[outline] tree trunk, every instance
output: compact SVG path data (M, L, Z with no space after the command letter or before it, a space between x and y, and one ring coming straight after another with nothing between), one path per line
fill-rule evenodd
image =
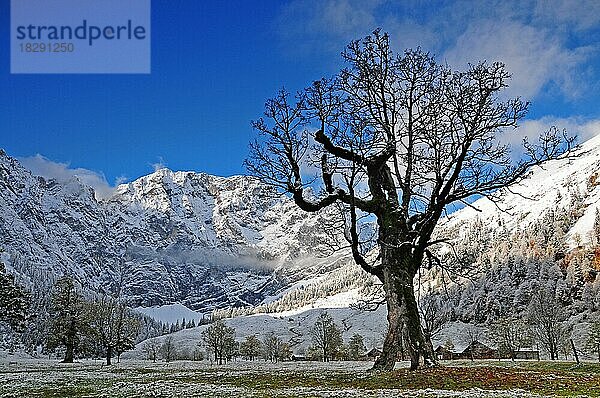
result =
M411 360L411 370L416 370L420 365L420 359L423 358L423 364L427 367L435 365L436 361L433 353L433 349L427 343L421 325L417 302L414 293L413 278L411 277L407 283L403 283L404 292L404 312L406 333L407 339L405 339Z
M403 320L400 311L400 299L395 289L391 289L385 288L386 294L388 329L385 339L381 355L376 360L373 366L373 370L378 370L389 371L393 370L398 354L398 348L401 343L401 337L403 325Z
M571 346L573 353L575 359L577 364L581 364L580 363L579 357L573 340L572 337L570 340Z
M61 362L66 363L73 363L74 359L74 344L70 343L65 345L66 346L66 350L64 360Z
M433 344L431 337L431 335L429 332L425 332L424 334L425 342L426 348L425 346L425 351L429 353L434 359L434 361L437 361L437 357L435 356Z
M384 268L383 284L386 295L388 329L384 343L382 353L374 363L373 370L392 371L398 356L398 350L402 343L407 350L411 361L410 370L416 370L420 365L420 359L423 358L423 362L427 367L436 364L433 352L428 346L421 326L417 303L414 293L413 279L414 274L406 270L417 270L419 268L413 264L417 261L420 266L420 259L411 258L404 253L393 256L404 261L395 262ZM382 259L390 258L389 254Z
M112 346L108 346L106 352L106 364L110 366L111 364L112 366L112 361L111 363L113 352L113 348Z

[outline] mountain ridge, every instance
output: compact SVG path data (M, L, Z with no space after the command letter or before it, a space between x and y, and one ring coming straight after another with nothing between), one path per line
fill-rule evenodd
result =
M315 256L315 243L326 238L318 230L319 223L327 214L304 213L288 200L254 178L241 176L217 177L204 173L178 172L162 169L116 188L112 197L99 200L95 198L93 189L74 177L64 182L35 176L3 151L0 155L0 228L3 238L1 243L12 256L13 268L26 279L26 275L34 273L31 268L45 268L56 276L66 272L72 273L95 290L109 290L119 283L124 284L124 292L134 305L152 306L180 302L196 310L205 311L228 306L255 305L326 264L327 260ZM313 268L294 267L294 262L312 262Z

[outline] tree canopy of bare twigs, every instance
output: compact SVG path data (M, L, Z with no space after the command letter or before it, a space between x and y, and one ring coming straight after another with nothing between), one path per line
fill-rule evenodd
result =
M342 334L329 313L326 311L320 314L310 331L314 348L315 348L319 351L322 361L326 362L334 358L337 352L343 344Z
M391 50L388 35L377 30L365 38L351 42L342 55L347 66L335 76L318 80L294 96L283 89L265 103L265 116L252 123L259 137L251 144L246 166L253 175L289 194L300 208L309 212L316 212L333 205L342 209L344 235L356 263L380 280L385 291L389 325L382 354L374 365L376 369L393 369L403 331L407 334L412 370L421 364L433 364L435 359L425 340L419 317L413 281L422 264L435 265L436 258L430 247L440 241L431 240L433 231L448 205L465 203L475 195L491 195L499 189L522 180L533 166L563 155L574 141L555 128L540 135L538 143L524 142L524 157L518 162L512 162L510 148L498 138L511 130L526 114L529 104L518 98L502 100L499 95L508 84L510 77L503 63L481 62L458 72L436 62L433 56L419 49L397 54ZM362 222L376 219L379 255L376 261L368 261L360 232Z
M217 320L202 332L202 337L205 344L214 355L214 360L220 365L230 357L235 347L235 329L226 325L222 320Z

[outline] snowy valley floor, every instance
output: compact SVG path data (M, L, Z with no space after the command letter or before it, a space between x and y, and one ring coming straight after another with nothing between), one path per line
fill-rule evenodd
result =
M470 397L513 397L562 396L600 396L600 364L589 363L576 367L573 363L523 362L516 363L492 361L461 362L452 361L439 368L411 373L404 369L406 365L401 363L397 371L390 373L368 373L370 362L334 362L325 364L313 362L292 362L273 364L262 362L237 361L224 366L212 366L206 362L193 362L153 363L145 361L126 361L111 367L101 366L101 362L87 361L69 365L40 360L11 360L7 358L0 361L0 397L235 397Z

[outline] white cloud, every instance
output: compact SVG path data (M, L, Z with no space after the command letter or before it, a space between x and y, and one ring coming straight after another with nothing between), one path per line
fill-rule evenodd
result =
M513 77L508 94L531 99L543 93L562 94L568 101L594 90L589 81L597 72L588 63L591 57L599 55L600 46L589 29L600 29L600 3L596 0L492 0L480 1L458 0L444 3L437 7L418 0L402 2L384 1L323 0L318 2L294 1L284 6L279 23L279 30L285 46L295 52L325 52L331 55L338 54L350 40L362 37L377 27L389 32L396 51L419 46L445 58L457 69L463 69L468 61L473 63L483 60L505 62Z
M581 87L573 80L574 73L587 57L590 48L565 49L560 38L554 36L546 30L512 21L508 22L498 22L490 20L483 20L473 24L461 35L457 39L455 45L446 52L445 56L450 65L457 69L464 69L468 62L473 63L483 60L490 62L500 61L505 63L508 71L512 74L510 86L506 93L510 96L521 96L527 99L533 98L549 83L555 84L567 98L579 95Z
M278 21L279 33L286 43L286 47L295 53L300 52L311 52L316 49L320 50L333 51L339 54L345 44L354 39L367 34L377 26L374 14L374 9L383 2L379 0L326 0L314 2L297 1L291 2L284 7Z
M35 175L41 176L47 179L54 179L60 182L65 182L76 177L83 183L93 188L97 199L104 199L110 197L113 193L115 188L109 184L103 174L83 168L70 168L69 163L54 162L39 154L29 157L24 157L18 159L21 164Z
M522 121L518 129L507 131L500 138L502 142L507 143L511 146L513 157L516 160L520 158L523 152L522 147L523 138L527 138L531 142L535 142L540 135L554 126L560 130L565 130L568 136L577 136L577 143L580 144L596 136L600 135L600 119L584 119L576 117L566 118L559 118L551 116L546 116L539 119Z
M549 21L553 21L559 25L568 24L570 28L578 30L585 30L597 27L600 22L600 2L597 0L538 0L534 10L534 16L542 23Z
M160 155L157 162L153 163L150 164L154 172L155 172L161 169L167 168L166 162L164 160Z
M550 116L546 116L536 120L528 120L523 122L520 128L515 131L520 132L522 136L526 136L532 138L549 129L550 127L555 126L560 129L565 129L569 135L576 135L580 144L600 134L600 119L585 120L577 117L565 118L558 118Z

